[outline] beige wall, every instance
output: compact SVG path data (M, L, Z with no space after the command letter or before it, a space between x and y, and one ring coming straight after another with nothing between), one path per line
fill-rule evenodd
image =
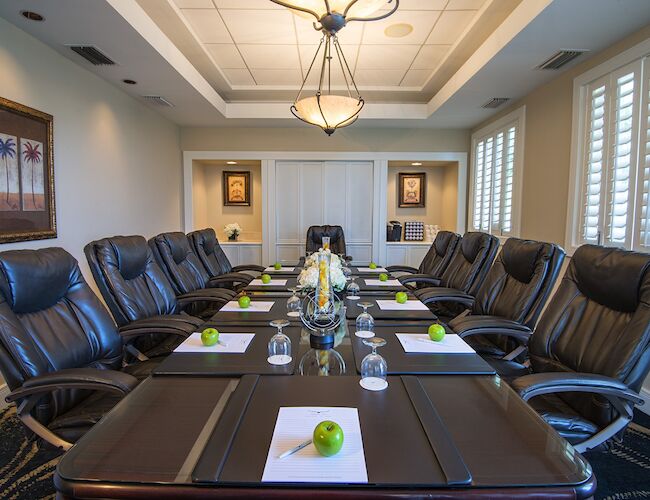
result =
M410 166L402 167L389 166L388 173L387 196L387 220L397 220L401 222L412 220L420 221L426 224L438 225L443 229L456 230L457 198L457 163L444 166L426 166L414 167ZM398 194L399 176L400 172L427 172L426 198L425 208L398 208Z
M93 239L116 234L140 234L148 237L164 231L181 229L181 159L178 128L115 87L70 61L14 26L0 18L0 96L54 115L54 158L58 235L56 239L0 245L0 250L61 246L77 258L89 283L94 286L83 252L83 246Z
M521 231L522 237L554 242L564 245L570 170L573 81L575 77L596 66L636 44L650 37L650 25L566 72L554 80L538 88L489 120L477 126L475 130L485 126L522 105L526 106Z
M361 123L348 128L339 130L329 137L323 132L315 127L271 128L181 128L181 148L186 151L304 151L412 152L468 152L469 132L465 130L413 129L363 128Z
M193 162L193 183L194 226L197 228L210 227L214 228L219 239L225 241L226 237L222 229L226 224L237 222L243 228L239 241L262 241L262 201L261 166L258 162L247 165L241 162L235 166L222 166L199 162ZM251 206L223 206L223 174L224 170L251 172Z

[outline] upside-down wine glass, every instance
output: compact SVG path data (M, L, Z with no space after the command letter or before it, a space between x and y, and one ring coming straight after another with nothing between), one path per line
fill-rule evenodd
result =
M363 312L357 316L355 324L356 326L356 330L355 335L362 338L367 338L374 337L374 319L367 311L368 308L373 306L373 304L369 302L361 302L357 304L357 305L363 308Z
M269 356L267 360L270 364L277 365L285 365L292 361L292 348L291 341L288 336L283 333L282 329L291 323L285 319L278 319L270 322L270 326L277 328L277 332L270 340L268 344L268 352Z
M378 337L362 339L363 344L371 348L372 352L365 356L361 364L361 376L360 385L365 389L373 391L381 391L388 387L387 376L387 363L385 359L377 353L377 348L385 346L387 342L383 339Z

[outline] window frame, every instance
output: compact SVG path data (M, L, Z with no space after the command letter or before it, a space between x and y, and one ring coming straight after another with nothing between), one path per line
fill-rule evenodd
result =
M598 81L606 81L611 75L631 66L650 55L650 40L645 40L579 75L573 80L572 129L570 157L570 171L565 234L565 248L569 257L584 243L581 236L583 215L583 185L586 181L584 163L587 148L586 131L589 126L588 118L590 97L588 91L591 85ZM641 145L638 141L643 126L639 120L637 133L633 137L633 142L637 144L636 150L631 153L637 157L634 167L636 171L631 172L631 176L635 179L635 188L638 183L638 176L642 168L640 160ZM630 206L634 212L630 217L632 222L631 227L626 228L629 236L638 234L638 220L637 213L641 203L637 196L638 187L633 194L634 203L630 202ZM640 74L640 81L643 81L644 69L647 74L650 60L646 60L645 65ZM650 250L641 249L636 243L628 249L647 252ZM650 90L642 84L640 91L646 92ZM643 96L639 93L640 107L643 103ZM607 205L602 207L603 213L607 212ZM628 248L627 244L617 246L621 248ZM636 237L631 240L636 241Z
M488 233L492 234L503 241L510 237L519 237L521 224L522 193L524 170L525 117L526 108L524 104L516 109L484 127L474 132L471 136L471 157L469 174L468 219L468 230L477 230L474 221L476 178L477 171L476 167L477 161L477 145L480 141L496 135L500 130L507 134L507 129L512 126L516 126L513 173L513 188L511 218L511 230L507 232L494 233L492 226L492 213L490 209L490 221Z

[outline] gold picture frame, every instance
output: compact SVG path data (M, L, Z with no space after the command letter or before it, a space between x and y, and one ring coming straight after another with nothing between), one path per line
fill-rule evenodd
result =
M425 208L426 186L426 172L421 172L419 173L399 173L398 194L398 204L399 208Z
M53 149L53 116L5 98L0 97L0 243L57 238L56 220Z
M250 171L223 171L223 188L224 206L251 206L250 187Z

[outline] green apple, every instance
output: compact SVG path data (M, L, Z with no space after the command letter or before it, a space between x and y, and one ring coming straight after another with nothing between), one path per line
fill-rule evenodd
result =
M429 326L428 330L428 334L431 340L438 342L443 340L445 336L445 328L440 324L435 323Z
M381 273L379 276L379 280L383 282L387 281L388 279L388 275L385 273Z
M395 296L395 299L397 303L402 304L406 303L408 299L408 294L405 292L397 292Z
M204 346L212 346L218 343L219 339L219 331L214 328L207 328L202 331L201 336L201 341Z
M271 281L271 276L268 274L262 274L261 279L262 283L265 284L269 284Z
M377 264L373 262L372 261L369 265L370 270L371 269L375 269L377 268Z
M281 270L282 268L282 264L278 262L276 262L273 267L274 267L275 270Z
M313 443L319 453L324 456L328 457L337 454L342 448L344 440L344 434L342 428L336 423L332 421L323 421L318 424L314 430L313 435Z
M239 307L245 309L249 307L251 302L250 296L244 295L238 299L238 303Z

